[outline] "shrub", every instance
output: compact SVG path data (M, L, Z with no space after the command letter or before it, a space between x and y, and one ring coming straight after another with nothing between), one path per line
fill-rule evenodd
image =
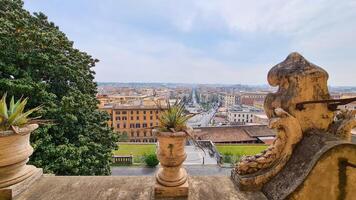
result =
M227 152L223 154L223 162L226 163L231 163L232 161L233 154L231 152Z
M156 167L158 165L159 161L157 158L156 154L149 154L144 156L144 160L147 166L152 167Z

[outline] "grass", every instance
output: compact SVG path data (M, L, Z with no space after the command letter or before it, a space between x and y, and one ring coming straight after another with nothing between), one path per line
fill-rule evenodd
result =
M248 155L254 155L259 153L264 150L269 146L265 145L216 145L216 146L218 150L221 154L230 154L239 156Z
M119 144L119 149L115 151L114 150L114 155L120 156L124 156L133 155L134 157L143 156L144 154L148 154L155 153L156 147L156 145L152 144L142 144L138 145L134 144Z

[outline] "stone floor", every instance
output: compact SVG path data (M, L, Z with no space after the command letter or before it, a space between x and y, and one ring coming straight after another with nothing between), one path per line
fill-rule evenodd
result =
M183 166L185 167L189 175L196 176L230 176L231 170L233 168L222 168L216 165L187 165ZM158 168L158 167L154 168L140 167L113 167L111 168L112 172L112 176L153 176Z
M216 161L215 157L210 157L210 156L207 149L205 152L198 148L193 145L189 146L185 146L185 150L187 154L187 157L185 161L184 160L184 165L202 165L203 163L207 165L217 165L217 161Z
M153 188L155 181L154 177L140 176L119 177L117 176L56 176L43 176L28 189L15 198L15 200L99 200L103 199L108 200L153 200L154 198ZM263 200L267 198L260 192L241 192L234 186L230 178L225 176L193 176L189 178L189 195L188 200Z

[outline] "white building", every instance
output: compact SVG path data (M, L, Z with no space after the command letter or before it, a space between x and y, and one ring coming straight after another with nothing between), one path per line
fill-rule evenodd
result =
M223 104L224 102L224 107L230 107L235 105L236 104L236 100L237 96L232 94L227 94L223 96L223 101L224 99Z
M228 110L227 117L230 124L239 124L254 123L254 115L257 114L263 114L263 110L251 106L241 105L237 105L233 107L232 107Z
M258 113L260 114L254 114L253 117L253 123L264 125L268 125L269 121L269 120L266 114L262 113Z

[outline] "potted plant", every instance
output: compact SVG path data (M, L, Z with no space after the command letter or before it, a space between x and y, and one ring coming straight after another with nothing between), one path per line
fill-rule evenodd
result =
M185 114L185 107L183 101L176 101L174 105L170 105L168 101L167 104L166 109L162 109L162 112L159 118L159 125L154 131L158 141L157 156L161 166L156 175L156 179L158 184L162 186L169 187L179 187L187 182L187 174L186 170L182 166L182 165L187 156L184 148L186 141L187 137L190 137L189 129L187 125L187 121L194 115ZM183 195L177 194L178 197ZM174 195L165 195L168 196L176 196ZM155 191L157 194L157 189Z
M24 112L25 107L28 100L27 98L18 100L15 104L14 97L11 98L9 107L7 106L6 99L6 95L5 93L0 101L0 188L2 188L10 186L20 182L31 176L37 171L35 167L30 165L26 165L29 159L29 156L33 153L33 149L30 144L30 133L35 130L38 126L36 118L29 118L29 115L39 110L41 107L37 107Z

